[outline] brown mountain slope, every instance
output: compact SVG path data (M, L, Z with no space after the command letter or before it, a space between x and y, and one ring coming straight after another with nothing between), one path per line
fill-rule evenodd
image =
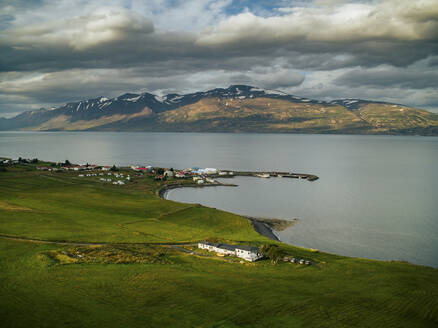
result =
M230 99L208 98L193 104L162 113L159 117L161 124L166 125L192 124L198 122L202 122L210 129L217 130L233 128L242 131L261 131L265 132L274 131L291 132L303 130L308 130L326 132L340 130L369 128L369 124L365 122L353 112L340 105L331 106L316 104L296 103L285 100L265 98L247 99Z
M24 129L37 130L83 130L106 131L138 131L217 132L340 133L349 134L407 134L438 135L438 115L427 111L395 104L356 99L341 99L328 102L297 97L273 90L267 90L241 85L235 85L225 89L220 88L186 95L171 94L161 97L151 94L127 94L111 99L101 97L94 99L67 104L53 110L45 110L25 112L12 119L0 119L0 130Z
M437 115L424 110L412 108L403 105L383 104L368 104L361 108L358 113L362 119L374 127L374 132L392 130L396 131L411 130L418 130L438 127Z

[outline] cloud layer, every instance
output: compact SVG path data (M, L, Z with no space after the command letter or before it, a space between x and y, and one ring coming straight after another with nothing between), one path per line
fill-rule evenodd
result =
M129 91L172 92L186 92L224 86L234 83L246 83L268 88L274 88L308 97L327 99L331 98L352 97L391 101L434 110L438 109L438 2L434 0L326 1L302 2L285 1L271 2L260 1L204 0L122 1L43 0L31 2L27 1L0 2L0 116L100 95L113 96Z

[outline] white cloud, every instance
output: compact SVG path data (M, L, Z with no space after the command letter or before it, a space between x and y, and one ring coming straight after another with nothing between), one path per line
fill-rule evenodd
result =
M438 107L436 80L436 60L438 52L438 0L312 1L279 1L279 7L270 11L262 7L238 10L239 14L227 15L227 8L237 4L231 0L94 0L47 0L34 3L18 0L0 7L0 14L6 15L0 26L0 73L0 112L7 112L99 96L116 96L127 91L188 92L237 84L250 84L266 88L279 89L312 98L330 98L353 97L400 102L415 106Z
M260 17L248 12L230 17L216 25L205 30L198 39L198 43L204 45L215 45L238 44L242 42L251 42L257 44L268 42L291 42L299 40L332 42L336 43L356 41L383 40L389 39L410 41L435 39L438 34L438 6L436 0L423 0L414 2L410 0L393 0L374 3L348 3L334 7L297 7L280 9L291 13L283 16Z
M43 23L36 23L20 28L15 28L8 31L9 35L7 41L27 45L34 43L38 43L41 45L60 47L58 46L65 44L69 46L74 50L82 50L109 42L122 41L133 35L149 34L153 32L153 25L151 21L141 16L122 8L113 8L103 7L85 16L81 16L62 20L54 20Z

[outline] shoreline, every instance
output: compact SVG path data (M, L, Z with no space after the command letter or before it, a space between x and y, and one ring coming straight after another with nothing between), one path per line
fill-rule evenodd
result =
M297 217L292 220L287 220L275 218L260 218L242 215L241 214L233 213L234 214L242 216L250 221L255 231L261 235L275 241L283 242L279 237L277 231L281 231L285 229L290 226L293 226L298 221ZM162 186L157 192L159 197L163 199L167 200L167 192L173 189L184 188L194 188L215 187L226 186L235 187L239 186L235 184L227 184L221 183L200 185L176 183L177 184L170 184ZM278 230L274 229L278 226Z
M283 242L275 232L275 230L266 223L259 220L255 218L251 217L243 216L246 218L251 222L255 231L261 235L275 241Z
M157 192L158 196L163 199L168 200L166 197L167 192L173 189L184 188L195 188L214 187L223 186L234 187L238 187L238 185L234 184L217 183L213 184L204 184L200 185L194 184L174 183L176 184L168 184L161 187Z

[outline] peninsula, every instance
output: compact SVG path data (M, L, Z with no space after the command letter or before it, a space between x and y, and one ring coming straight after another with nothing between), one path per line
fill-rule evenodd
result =
M213 326L224 327L269 326L284 326L285 322L308 326L328 325L387 326L431 326L437 325L438 273L436 269L399 262L388 262L344 257L292 246L266 238L255 231L251 222L242 216L199 205L178 203L160 198L157 193L167 185L174 183L176 178L156 179L156 175L125 168L92 166L65 170L63 165L35 160L0 164L0 276L2 283L0 302L4 322L20 326L63 326L98 327L104 321L106 327L143 327L146 321L150 326ZM201 241L222 245L232 245L236 249L269 249L269 257L252 263L226 254L222 256L196 248ZM304 259L312 265L293 263L293 259ZM183 180L183 182L193 184L193 180ZM22 313L34 313L24 317Z

